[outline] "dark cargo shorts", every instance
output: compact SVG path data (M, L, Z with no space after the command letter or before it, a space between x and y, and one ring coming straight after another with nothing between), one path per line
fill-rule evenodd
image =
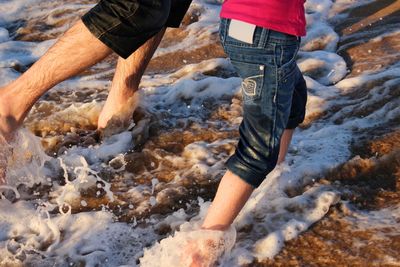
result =
M128 57L149 39L159 32L163 27L179 27L182 20L189 7L191 0L101 0L98 4L82 17L82 21L93 35L109 47L120 56L124 58Z

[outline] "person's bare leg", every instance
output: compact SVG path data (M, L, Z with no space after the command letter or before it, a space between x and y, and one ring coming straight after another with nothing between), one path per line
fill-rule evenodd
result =
M91 34L80 20L69 30L28 70L16 80L4 87L0 89L0 133L7 138L21 125L24 119L36 101L47 91L58 83L75 75L98 62L111 53L109 48Z
M245 182L239 177L228 170L222 178L218 188L217 193L209 210L203 223L202 228L207 229L223 230L228 228L234 220L250 196L254 188ZM281 145L278 160L278 164L284 160L294 132L294 129L286 129L283 134L281 140Z
M202 229L223 230L228 229L250 196L254 189L254 188L239 177L228 170L221 180L215 197L202 225Z
M294 129L285 129L281 138L280 145L280 149L277 164L279 164L283 162L284 161L288 151L289 146L291 142L294 131Z
M253 191L255 189L239 177L228 170L222 178L215 197L207 213L206 217L201 226L202 229L211 230L224 231L228 229L243 207ZM211 263L213 253L205 251L203 251L198 247L199 245L193 244L195 245L189 245L186 257L191 257L191 262L190 267L197 267L204 266ZM211 250L215 245L212 240L199 240L204 243L200 245L201 246L209 246Z
M100 130L107 129L107 135L117 132L126 128L131 120L134 111L138 103L138 90L141 78L144 72L159 44L165 32L164 28L160 32L150 39L137 50L128 58L125 60L119 57L116 70L108 97L99 117L98 122L98 127Z
M208 211L205 219L202 225L201 229L218 230L225 230L229 228L253 192L254 188L239 177L228 170L221 180L215 197ZM280 150L278 158L278 164L284 161L289 146L295 129L286 129L281 137ZM191 267L203 266L203 264L206 260L208 255L199 254L197 250L193 250L192 261Z

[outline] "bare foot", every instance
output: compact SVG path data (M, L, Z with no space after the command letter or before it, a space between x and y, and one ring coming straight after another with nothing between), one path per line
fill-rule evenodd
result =
M13 109L12 111L13 106L15 108L13 105L12 99L8 99L10 98L4 93L5 89L0 88L0 137L4 138L8 142L12 140L14 132L21 126L22 122L22 120L18 120L18 119L13 113Z
M223 245L222 240L205 239L203 240L189 241L184 253L183 252L183 257L190 259L190 267L215 267L218 259L222 255L223 251Z
M9 143L13 140L15 132L20 126L22 122L19 122L16 117L12 115L12 103L6 94L4 93L6 89L0 87L0 185L5 184L6 182L6 177L7 161L12 152Z
M100 114L98 121L98 128L102 133L103 136L109 136L123 131L128 128L132 121L132 117L133 113L137 106L139 101L139 97L137 92L130 96L123 96L122 94L118 94L115 90L111 90L106 102Z

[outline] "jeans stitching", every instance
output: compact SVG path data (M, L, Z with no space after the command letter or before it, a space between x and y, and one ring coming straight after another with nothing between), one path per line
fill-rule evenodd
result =
M279 66L283 65L284 50L281 44L280 47L280 61Z
M226 19L224 20L223 35L223 44L225 47L227 36L228 28L230 24L230 19Z
M259 48L264 48L266 45L267 40L266 35L267 35L267 31L270 32L266 29L264 28L262 28L262 32L261 33L259 42L258 47Z
M276 129L277 109L277 103L278 83L278 69L276 59L276 50L277 46L278 45L274 44L274 60L275 64L274 68L275 76L274 74L275 82L273 88L273 99L272 103L273 107L272 122L272 129L270 141L270 155L274 154L273 153L273 149L275 146L275 142L274 138L276 135Z
M275 81L274 91L275 89L274 95L273 106L274 104L273 112L272 129L270 144L270 155L274 154L273 153L273 149L275 146L276 129L277 111L277 101L276 97L278 89L277 79L277 75L275 75L276 83ZM277 69L275 69L275 72L277 72Z

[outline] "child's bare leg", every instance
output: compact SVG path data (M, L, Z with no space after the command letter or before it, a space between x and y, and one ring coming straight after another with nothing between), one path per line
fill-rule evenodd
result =
M226 230L232 223L250 196L254 189L253 187L234 174L228 170L223 177L219 185L218 190L211 206L208 211L207 215L203 223L202 228L206 229L221 230Z
M294 133L294 129L285 129L281 138L280 145L280 149L277 164L279 164L283 162L284 161L287 154L290 143L291 143L292 137Z
M224 230L228 228L234 220L250 196L254 188L237 176L228 170L223 177L218 188L218 191L208 212L202 227L206 229ZM284 160L294 132L294 129L286 129L282 135L279 155L278 160L278 164Z

